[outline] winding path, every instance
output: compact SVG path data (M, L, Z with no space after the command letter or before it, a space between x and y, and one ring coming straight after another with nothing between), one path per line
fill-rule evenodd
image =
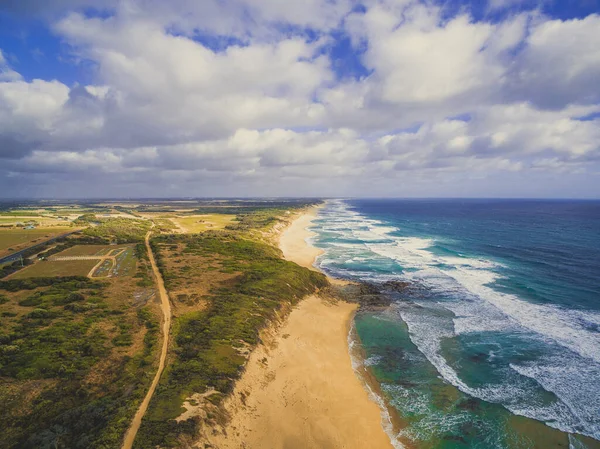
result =
M161 301L161 308L163 315L163 323L162 327L163 335L163 339L158 369L150 387L146 395L133 419L130 427L125 436L122 449L131 449L140 426L149 404L157 386L164 368L168 349L171 320L171 308L167 292L161 275L159 271L149 241L152 230L147 232L145 239L145 243Z

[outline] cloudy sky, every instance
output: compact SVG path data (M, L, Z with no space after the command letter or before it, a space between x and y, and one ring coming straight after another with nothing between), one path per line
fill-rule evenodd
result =
M474 197L600 197L600 0L428 0L50 0L0 0L0 197L315 196Z

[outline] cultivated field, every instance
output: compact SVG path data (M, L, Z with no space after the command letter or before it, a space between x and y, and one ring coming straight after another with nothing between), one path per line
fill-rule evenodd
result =
M0 257L23 249L34 244L38 243L64 233L68 232L73 229L67 227L61 228L57 227L55 228L39 228L31 230L25 230L21 228L14 228L4 229L0 228Z
M37 277L77 276L87 276L90 271L98 262L98 260L69 260L67 261L41 261L36 263L17 272L10 276L10 279L23 279Z
M118 246L108 245L79 245L72 247L65 250L60 253L55 255L55 257L82 256L104 256L114 249L123 248Z
M49 257L48 260L38 261L32 265L23 269L12 275L10 279L22 279L36 277L75 276L89 276L95 278L107 278L129 276L134 276L136 269L136 261L134 245L77 245Z

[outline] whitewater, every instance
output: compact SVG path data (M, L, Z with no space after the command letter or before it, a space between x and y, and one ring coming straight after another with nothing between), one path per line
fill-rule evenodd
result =
M466 244L463 251L455 233L451 236L427 230L434 217L423 220L390 212L371 214L360 209L368 208L347 201L329 201L312 229L317 233L312 243L325 251L317 260L318 267L332 276L378 283L394 280L408 281L416 287L402 297L396 297L389 309L382 314L383 319L401 321L407 326L410 340L444 380L469 396L500 405L514 414L538 420L564 432L600 438L600 311L545 301L530 301L502 286L512 283L508 262L492 254L476 253ZM412 391L383 382L382 388L388 392L390 402ZM480 380L476 371L486 371L485 363L494 368L493 379ZM480 363L470 372L460 360L476 360ZM376 366L385 362L385 356L376 356L366 364ZM452 221L452 226L463 221L461 217ZM475 355L470 353L472 347L479 348ZM486 242L487 247L491 247L498 242ZM419 432L415 427L404 432ZM445 220L442 210L438 219ZM457 347L451 353L449 346Z

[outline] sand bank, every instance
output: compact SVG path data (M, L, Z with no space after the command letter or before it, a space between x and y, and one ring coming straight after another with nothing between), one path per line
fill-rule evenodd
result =
M277 330L272 329L263 336L264 343L252 353L244 374L236 386L234 393L225 403L232 420L225 427L226 435L214 435L211 442L218 449L304 449L308 448L331 449L388 449L392 447L388 437L382 429L380 409L370 398L352 368L347 343L349 326L357 305L339 302L334 304L316 296L310 296L300 303ZM281 247L286 258L311 268L318 251L306 244L305 239L311 235L306 229L314 214L299 217L283 234Z

